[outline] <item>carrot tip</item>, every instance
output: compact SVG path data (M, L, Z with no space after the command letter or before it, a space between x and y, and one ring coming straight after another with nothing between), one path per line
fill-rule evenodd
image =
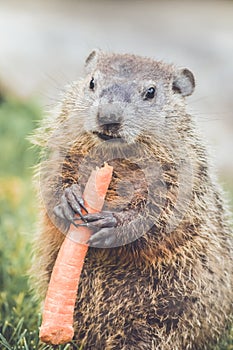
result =
M74 335L74 330L72 326L65 326L67 327L62 326L60 327L56 326L53 330L51 327L41 327L40 332L40 340L45 343L54 345L58 345L66 343L72 340L72 339Z

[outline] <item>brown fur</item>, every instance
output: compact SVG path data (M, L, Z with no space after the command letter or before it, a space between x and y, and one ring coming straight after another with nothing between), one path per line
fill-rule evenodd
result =
M207 152L196 130L193 118L185 112L184 98L180 92L171 89L178 73L174 66L132 55L98 54L93 53L87 60L87 78L71 84L61 104L58 114L45 122L35 134L34 141L42 146L46 159L42 162L40 188L43 201L41 208L42 218L36 244L34 271L37 276L39 293L43 299L57 253L64 238L65 224L53 215L52 209L58 204L64 188L78 182L83 188L91 171L95 165L101 166L105 160L114 166L114 175L107 195L105 210L116 211L118 216L118 233L121 243L130 237L139 237L133 242L114 248L89 248L81 276L75 313L76 343L84 349L165 350L196 350L211 349L228 329L232 321L233 283L233 240L226 206L209 164ZM124 104L124 114L128 120L122 135L131 141L116 145L102 142L92 131L95 126L96 110L92 103L101 96L88 91L88 83L94 73L97 77L98 89L102 90L113 81L126 83L133 99L135 92L131 91L130 82L134 81L141 88L140 82L155 81L158 91L155 111L146 104L140 109L139 97ZM180 179L181 167L186 165L193 170L191 175L188 171L183 182L192 183L190 196L181 203L181 208L176 206L179 190L183 186ZM146 179L143 166L159 164L160 176L156 177L156 169L148 173ZM170 231L168 226L174 213L182 216ZM140 146L135 152L135 144ZM128 183L131 187L127 194Z

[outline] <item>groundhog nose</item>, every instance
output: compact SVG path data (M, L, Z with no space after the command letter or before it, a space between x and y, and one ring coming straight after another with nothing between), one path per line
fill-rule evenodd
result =
M122 116L119 110L115 110L112 108L100 108L97 115L97 120L99 125L102 126L113 124L116 125L118 124L119 126L122 122Z
M120 125L122 120L122 118L121 117L114 114L106 115L107 114L102 115L98 114L97 116L98 124L101 126L105 126L113 124L116 125L116 124Z

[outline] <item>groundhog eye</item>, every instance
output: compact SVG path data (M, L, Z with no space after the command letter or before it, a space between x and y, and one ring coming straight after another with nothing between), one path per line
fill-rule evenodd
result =
M155 95L155 88L153 87L149 87L151 88L148 88L145 94L145 99L153 99Z
M92 78L89 84L89 87L92 91L94 89L95 85L94 78Z

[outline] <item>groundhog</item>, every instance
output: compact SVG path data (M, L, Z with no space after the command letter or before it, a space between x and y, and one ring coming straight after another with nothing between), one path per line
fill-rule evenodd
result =
M83 225L89 227L92 233L80 281L75 311L75 326L74 347L80 347L84 350L152 350L194 350L212 349L230 329L233 315L233 243L230 216L214 174L205 145L200 136L193 117L186 112L185 98L193 93L195 85L194 76L190 70L147 58L129 54L113 54L95 50L88 56L85 66L86 72L85 77L69 85L55 113L49 116L35 132L34 142L42 148L42 160L37 172L42 213L35 245L34 273L37 278L37 290L43 300L57 254L71 223L76 223L76 218L81 217ZM97 214L86 213L82 197L83 190L92 169L102 166L106 162L113 166L113 175L107 194L103 211Z

